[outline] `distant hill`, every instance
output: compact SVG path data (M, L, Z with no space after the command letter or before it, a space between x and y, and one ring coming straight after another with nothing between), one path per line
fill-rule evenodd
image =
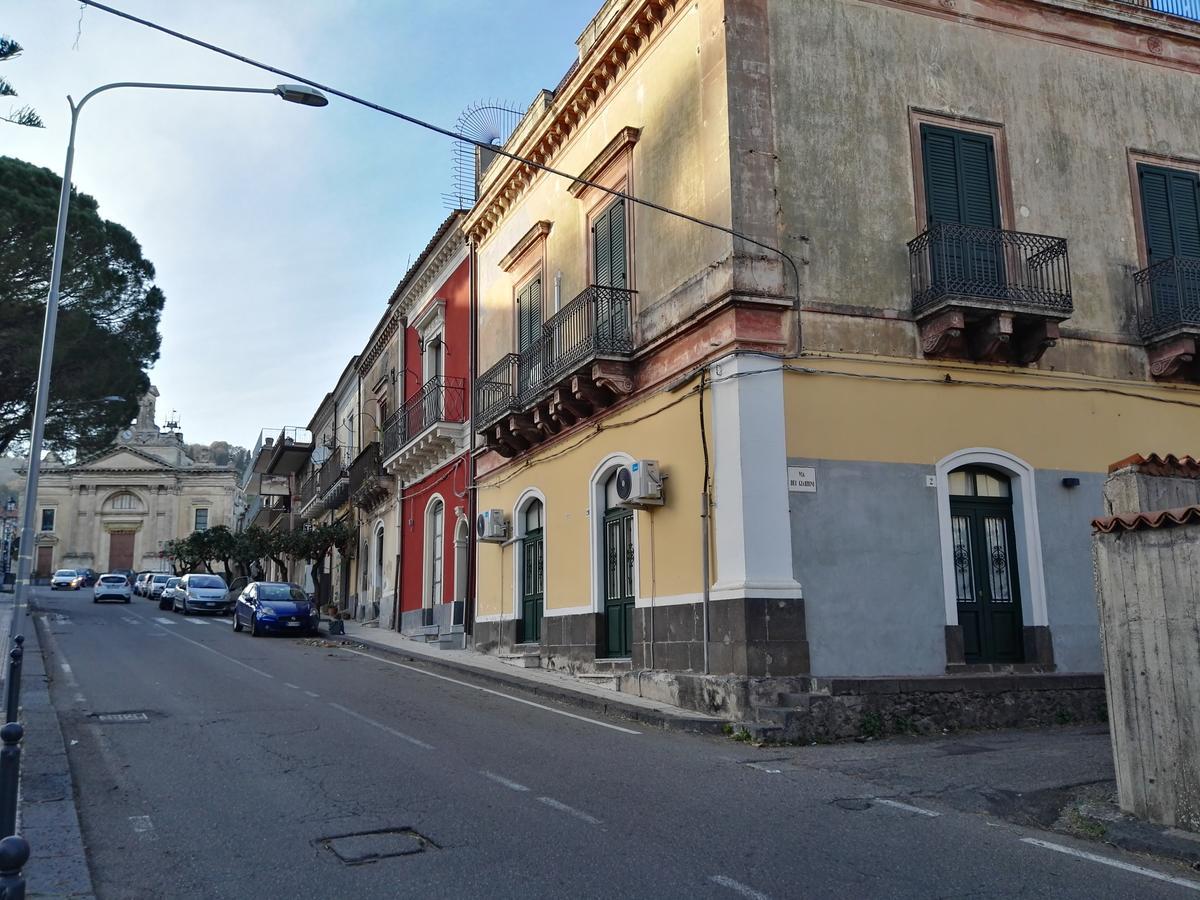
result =
M210 444L187 444L186 448L189 455L194 459L198 459L198 451L205 449L211 451L212 465L223 466L231 466L239 472L243 470L249 461L250 451L246 448L223 441L215 441Z

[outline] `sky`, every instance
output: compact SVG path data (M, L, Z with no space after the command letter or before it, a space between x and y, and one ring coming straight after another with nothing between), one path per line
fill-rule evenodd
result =
M319 110L284 102L273 96L134 90L114 90L91 99L79 118L73 182L97 199L102 216L125 226L138 238L166 296L160 358L149 374L159 391L158 424L174 409L188 443L224 440L252 448L262 427L306 424L353 354L361 350L395 286L448 212L441 195L451 190L452 141L336 97ZM471 103L496 99L525 110L541 88L554 88L576 55L575 39L601 4L595 0L107 0L111 6L448 128ZM114 81L149 81L273 87L280 78L70 0L0 0L0 32L20 42L25 52L0 70L20 93L11 106L32 105L47 125L39 130L0 124L0 152L62 172L69 128L68 94L77 100L95 86Z

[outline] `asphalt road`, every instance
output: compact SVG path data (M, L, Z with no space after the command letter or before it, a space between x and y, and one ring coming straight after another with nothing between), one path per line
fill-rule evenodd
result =
M186 618L137 597L131 605L93 605L89 591L39 595L52 697L62 719L96 890L101 898L648 897L777 898L950 897L1196 897L1195 889L1068 853L1089 853L1186 881L1185 874L1107 849L1047 834L923 798L918 802L873 779L869 765L845 772L795 763L776 769L771 753L721 738L669 733L448 679L437 671L305 640L234 635L227 619ZM405 853L356 864L356 855L400 852Z

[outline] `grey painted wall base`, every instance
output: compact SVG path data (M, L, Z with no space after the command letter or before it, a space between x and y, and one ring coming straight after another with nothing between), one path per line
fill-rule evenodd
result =
M463 633L462 623L465 603L458 601L453 603L435 605L429 610L420 609L402 612L399 632L407 636L424 637L428 640L451 640Z
M473 632L473 649L480 652L496 654L509 652L516 642L517 623L513 620L492 621L475 622Z
M604 619L596 612L571 616L551 616L543 619L541 633L541 654L544 667L574 672L594 671L596 660L604 655L603 638Z
M961 625L945 626L946 652L946 670L949 674L965 670L1001 672L1021 671L1054 672L1055 668L1052 634L1049 626L1023 626L1023 662L1015 664L968 664L965 657L964 640Z

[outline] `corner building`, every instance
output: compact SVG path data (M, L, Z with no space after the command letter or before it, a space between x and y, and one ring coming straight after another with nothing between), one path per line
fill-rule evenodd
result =
M1200 26L1137 4L1100 0L988 0L950 5L932 0L698 0L610 0L579 37L579 59L555 91L539 94L506 148L602 186L662 204L784 251L797 267L755 244L500 157L488 167L464 229L475 249L478 293L475 411L479 509L501 509L512 524L508 543L479 545L475 646L573 670L626 669L721 675L851 677L1102 671L1088 532L1108 465L1139 451L1194 453L1200 440L1200 305L1200 128L1189 102L1200 61ZM664 506L634 511L616 503L611 478L623 463L655 459L666 477ZM704 583L702 496L709 493L708 584Z

